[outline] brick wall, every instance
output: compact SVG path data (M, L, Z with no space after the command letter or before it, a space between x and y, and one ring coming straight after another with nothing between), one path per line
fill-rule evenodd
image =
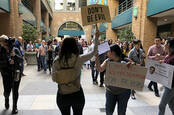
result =
M108 0L108 4L110 12L111 20L117 15L118 15L118 7L119 3L118 0ZM115 30L112 30L111 23L108 23L108 29L106 31L106 39L111 39L116 40L117 39L117 35Z
M92 26L84 26L83 28L81 18L81 12L54 12L53 15L53 19L51 25L51 33L53 36L57 36L58 30L61 25L68 21L73 21L81 25L84 30L85 34L86 35L88 40L91 38L91 32Z
M134 0L134 7L138 7L139 8L138 11L138 16L136 20L133 16L132 19L132 30L137 39L141 40L144 48L147 54L147 52L149 47L154 44L154 39L156 35L157 31L157 19L155 18L150 18L146 16L147 6L147 2L149 1L145 0Z
M0 29L0 35L4 34L10 36L10 30L9 32L10 28L10 15L7 13L0 13L0 18L1 16L0 21L0 26L1 24Z
M10 13L0 13L0 26L1 24L0 29L0 35L5 34L8 36L15 37L21 36L22 34L22 24L23 24L22 20L22 16L20 14L19 16L18 9L18 2L20 2L20 0L11 0L10 3Z

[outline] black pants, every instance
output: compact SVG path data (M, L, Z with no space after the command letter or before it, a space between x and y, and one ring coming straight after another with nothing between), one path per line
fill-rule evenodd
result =
M148 86L148 87L152 87L152 85L153 85L155 93L158 94L159 93L158 88L158 86L156 82L151 81Z
M19 81L14 81L14 77L12 76L14 76L13 72L8 72L10 71L6 72L1 72L3 82L4 92L4 96L6 99L9 98L11 91L12 89L13 103L13 107L17 107L17 103L19 95L19 92L18 92L21 79L21 75Z
M47 60L48 67L50 72L51 72L52 65L53 63L53 59L48 59L50 60Z
M104 83L104 79L105 71L101 72L100 73L100 84L103 84Z
M92 74L93 83L95 81L97 81L98 75L99 72L95 69L95 61L90 61L91 68Z
M70 112L72 106L73 111L73 115L81 115L83 114L83 110L85 103L85 99L84 94L82 89L81 87L80 91L76 92L71 94L63 95L59 93L57 93L57 104L62 114L63 115L70 115Z

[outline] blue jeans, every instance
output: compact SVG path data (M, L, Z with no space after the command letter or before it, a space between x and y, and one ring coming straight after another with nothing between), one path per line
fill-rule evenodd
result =
M106 115L113 115L114 110L117 102L118 105L118 109L117 107L118 113L118 115L126 115L127 104L130 97L131 91L132 90L127 89L129 90L124 91L124 92L117 95L115 95L111 92L107 90L106 91L106 106L105 104L106 108Z
M44 71L46 72L47 71L47 67L46 60L45 56L40 56L41 60L41 62L43 65Z
M168 104L170 109L171 109L173 115L174 115L174 88L170 89L166 87L164 89L164 93L163 94L160 102L159 107L158 115L164 115L165 113L166 105Z
M40 71L41 67L41 60L40 56L35 58L37 59L37 61L38 71Z
M92 76L93 82L96 81L97 81L98 73L99 73L95 68L95 61L92 61L90 62L91 66Z

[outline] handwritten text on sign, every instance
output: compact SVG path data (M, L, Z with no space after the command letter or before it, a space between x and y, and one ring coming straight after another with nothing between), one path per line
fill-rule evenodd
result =
M148 59L146 62L146 66L148 70L147 73L146 78L155 82L161 83L163 85L169 88L173 87L172 86L173 76L174 69L174 66L164 63L161 63L160 65L159 61L152 60Z
M146 73L146 68L139 66L133 66L130 68L128 68L126 64L123 64L115 62L108 62L107 65L106 75L105 82L106 85L119 87L124 88L139 90L143 90L144 84Z
M108 6L100 5L96 4L94 5L84 6L81 8L81 12L82 20L83 25L90 25L102 22L111 22L111 20Z

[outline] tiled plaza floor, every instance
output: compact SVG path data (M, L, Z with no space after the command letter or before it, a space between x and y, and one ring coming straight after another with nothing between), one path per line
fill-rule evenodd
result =
M18 115L61 115L59 109L57 108L56 101L56 97L57 87L56 83L53 83L49 74L45 74L44 72L37 72L36 66L27 66L24 73L28 76L23 77L21 82L20 91L20 95L18 105L18 109L20 110ZM90 70L88 70L84 68L82 74L82 79L81 83L84 90L85 96L86 101L84 111L84 115L105 115L104 109L105 105L105 88L102 88L92 84L91 76L90 74ZM144 91L142 92L137 92L136 95L137 99L135 100L130 99L128 106L127 115L157 115L158 106L160 99L160 98L155 97L153 92L148 91L146 87L149 82L150 81L146 81ZM10 115L11 113L11 108L7 111L4 110L4 99L3 94L2 81L0 77L0 115ZM164 115L173 115L170 111L167 106L166 114ZM114 115L117 115L116 108L115 111ZM10 103L12 103L11 98L10 99Z

